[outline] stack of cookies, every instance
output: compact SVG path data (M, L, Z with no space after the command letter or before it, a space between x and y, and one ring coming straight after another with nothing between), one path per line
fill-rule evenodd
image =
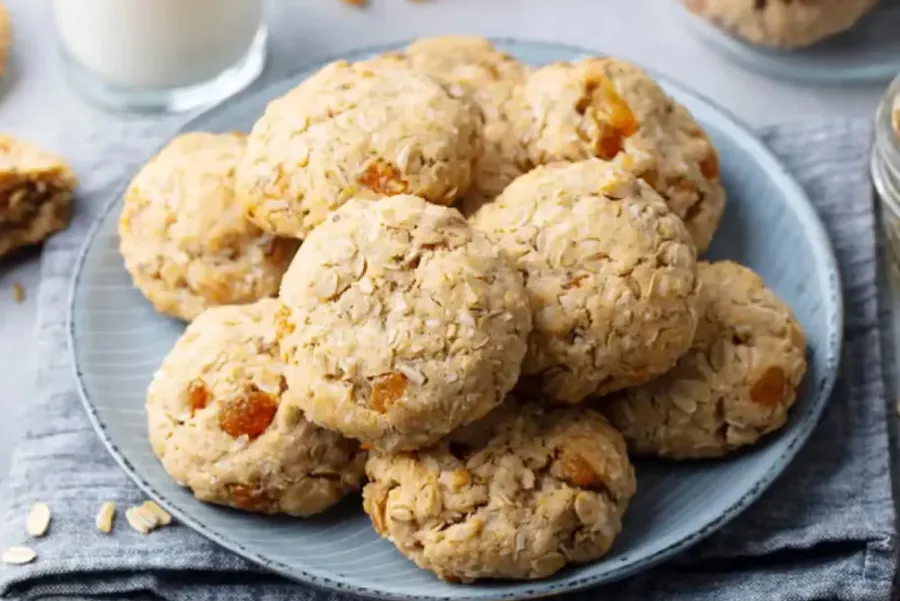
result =
M191 322L153 378L146 401L151 443L167 472L202 500L260 513L318 514L359 488L374 528L417 564L450 581L547 577L570 563L594 562L610 549L637 484L629 454L682 460L725 455L784 425L805 370L805 336L789 310L751 270L730 262L698 263L725 209L716 151L698 124L640 68L612 58L593 58L531 70L480 39L452 37L417 41L403 51L360 62L330 64L268 107L249 134L181 135L140 171L127 193L120 228L122 254L136 285L160 311Z

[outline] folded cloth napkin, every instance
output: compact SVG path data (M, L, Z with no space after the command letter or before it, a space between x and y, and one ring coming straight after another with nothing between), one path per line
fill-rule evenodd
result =
M846 305L845 349L839 380L827 411L807 445L781 478L752 508L700 545L664 566L617 584L565 597L569 601L599 598L626 601L816 600L887 601L891 595L896 559L896 539L888 425L888 399L879 328L888 328L888 311L879 312L878 229L867 178L868 123L859 122L781 126L762 132L762 136L804 185L830 231L842 272ZM121 524L109 535L99 534L92 523L101 501L112 500L121 508L145 499L111 459L94 434L76 395L65 336L66 298L75 258L90 223L123 175L175 130L176 121L148 124L137 121L77 134L77 144L65 148L81 178L79 212L70 229L53 239L44 250L37 325L39 396L29 402L27 425L0 498L0 549L23 543L25 517L32 502L44 501L54 509L50 535L28 542L40 556L34 564L0 567L0 597L13 599L160 598L175 600L350 600L347 596L330 594L271 575L177 524L144 537Z

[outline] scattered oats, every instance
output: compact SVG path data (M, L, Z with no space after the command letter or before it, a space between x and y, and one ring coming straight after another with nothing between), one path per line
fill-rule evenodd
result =
M115 503L108 501L103 503L96 517L95 522L96 528L102 532L107 534L111 532L116 508Z
M156 503L149 500L143 503L142 508L152 514L156 519L158 525L166 526L172 523L172 516Z
M25 299L25 292L24 287L19 283L17 282L13 284L12 292L13 290L13 298L16 303L22 303Z
M448 373L445 377L445 382L450 383L456 382L458 379L458 374L454 372L450 372L452 373Z
M2 557L2 561L7 564L17 565L29 563L35 559L36 555L35 551L27 547L18 546L20 547L11 547L4 551Z
M157 524L156 517L145 510L140 506L131 507L126 510L126 520L133 529L144 535L149 534L149 532L156 528Z
M31 537L40 537L44 535L48 529L51 517L51 513L48 505L44 503L34 503L26 520L26 530Z

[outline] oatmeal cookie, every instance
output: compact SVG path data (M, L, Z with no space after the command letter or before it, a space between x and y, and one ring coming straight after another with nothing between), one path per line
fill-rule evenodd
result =
M62 158L42 150L24 141L0 134L0 258L22 247L41 242L54 233L65 228L69 223L72 195L77 182L70 168Z
M275 331L281 307L276 299L264 299L253 304L210 308L190 324L155 374L147 392L146 405L151 446L168 473L201 500L251 511L305 516L321 512L361 486L365 458L357 443L309 423L297 407L281 401L286 388Z
M695 14L711 22L723 30L754 44L792 49L806 47L848 29L877 4L878 0L805 0L801 1L783 0L681 0L682 4Z
M485 38L471 36L441 36L417 40L403 51L386 55L380 60L394 61L424 73L439 82L454 96L472 102L479 111L483 124L484 155L475 163L472 185L461 201L460 208L465 215L469 215L483 203L493 199L514 179L526 169L516 134L512 131L508 113L510 101L524 81L529 69L513 57L500 51Z
M540 167L514 181L495 201L482 207L471 219L472 226L484 232L524 275L533 313L534 324L522 370L522 391L530 389L556 402L577 403L588 397L640 384L670 369L691 344L697 321L697 288L695 249L683 224L651 187L630 172L628 158L611 162L596 160Z
M760 277L745 267L727 261L709 264L701 263L698 269L701 285L701 304L704 308L692 348L671 371L644 386L625 391L598 403L614 425L622 431L635 453L678 459L721 456L737 448L755 443L762 436L783 427L807 367L805 335L789 309L765 284Z
M623 152L632 158L643 178L661 194L669 206L685 223L700 252L707 249L724 211L725 192L719 181L718 154L704 132L685 108L677 103L644 71L635 65L614 58L588 58L574 63L556 63L537 70L529 76L518 99L513 104L513 120L530 160L537 165L563 160L574 161L595 157L609 160Z
M470 187L472 166L482 153L479 123L471 106L453 97L435 81L412 70L367 63L350 64L341 61L331 64L280 99L272 101L250 134L247 152L237 171L238 193L250 218L266 231L303 238L332 211L354 196L374 198L407 193L418 195L435 204L449 205Z
M430 444L459 426L479 418L498 405L517 380L532 320L521 278L480 233L472 230L457 210L430 204L417 197L402 195L375 201L352 199L310 234L284 278L280 295L291 310L282 325L292 403L296 402L313 422L385 450L410 450Z
M281 239L261 230L246 219L234 196L234 170L246 144L244 134L189 133L176 137L134 177L126 193L119 226L120 250L134 283L160 312L188 321L210 306L247 303L276 294L282 276L299 244L297 240Z
M481 578L535 579L549 576L568 563L586 563L604 556L621 529L621 519L635 490L635 474L626 454L624 439L599 413L583 408L548 409L537 404L510 400L487 417L453 434L432 448L411 453L372 453L365 467L370 481L364 489L364 507L376 530L418 565L449 581L465 582Z

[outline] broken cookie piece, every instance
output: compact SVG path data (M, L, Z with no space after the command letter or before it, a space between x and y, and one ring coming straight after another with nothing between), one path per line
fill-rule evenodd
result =
M65 228L69 222L72 193L77 181L70 168L60 157L44 151L28 143L0 133L0 258L21 247L42 242L52 234Z

